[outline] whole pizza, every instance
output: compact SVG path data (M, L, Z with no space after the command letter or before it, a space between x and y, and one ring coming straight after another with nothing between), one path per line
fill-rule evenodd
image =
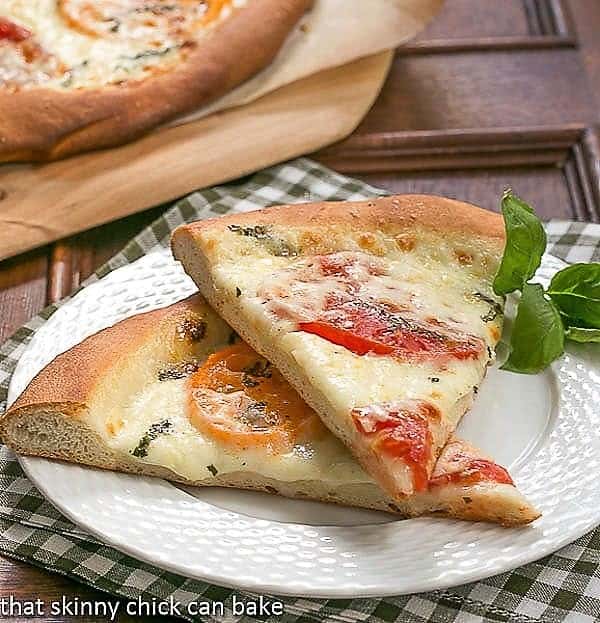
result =
M0 162L55 159L88 149L111 146L125 142L153 127L205 104L229 91L268 65L300 18L313 5L313 0L3 0L0 4Z

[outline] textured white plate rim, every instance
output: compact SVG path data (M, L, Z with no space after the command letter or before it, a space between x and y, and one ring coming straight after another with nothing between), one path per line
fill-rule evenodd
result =
M80 475L86 472L109 478L110 472L103 472L38 458L19 457L20 462L29 478L57 509L75 523L101 540L125 553L148 563L178 574L237 589L283 595L297 595L328 598L345 597L370 597L401 594L446 588L498 574L547 555L580 537L600 522L600 508L596 505L596 511L573 502L573 508L581 507L585 515L567 523L567 529L544 532L540 527L543 519L529 527L518 529L504 529L483 524L473 524L439 519L423 518L370 527L373 531L383 534L391 531L400 534L410 525L418 528L420 533L457 533L456 528L475 531L482 540L486 534L500 530L506 535L514 535L514 540L524 540L518 555L498 555L492 562L484 561L481 566L448 570L444 577L404 577L397 572L393 578L372 577L369 587L355 581L321 586L311 579L272 583L259 575L245 575L241 578L205 565L200 570L171 560L130 542L127 535L118 530L110 531L96 520L95 514L84 513L75 500L61 498L55 491L55 480L44 476L45 470L53 466ZM116 270L104 279L89 286L58 310L36 334L20 359L9 389L9 405L22 389L14 379L19 378L21 387L31 376L31 371L21 375L21 367L27 356L45 337L44 328L61 314L65 314L75 300L90 299L97 289L105 288L108 281L119 284L125 275L137 270L136 263L142 273L154 270L153 263L172 262L166 250L149 255L135 263ZM182 276L180 292L172 291L166 304L183 297L194 287ZM345 528L326 526L321 530L326 539L349 530ZM156 487L165 482L138 478L120 474L119 478L140 482L144 481ZM210 505L190 497L190 504L196 508L205 510ZM544 262L555 269L563 264L554 258L546 258ZM360 526L357 530L364 534L368 527ZM261 519L260 525L272 524ZM314 532L317 528L305 526ZM224 513L232 517L236 513ZM131 314L141 310L134 309Z
M185 569L166 560L158 560L151 555L118 539L107 539L104 532L91 524L87 518L71 511L70 507L63 504L58 505L51 499L51 489L44 486L36 476L32 478L29 466L36 462L48 461L41 458L18 456L19 461L26 474L50 502L54 506L71 521L95 537L125 554L166 571L225 587L249 592L283 596L330 599L345 598L368 598L387 597L446 589L491 577L516 568L512 563L489 568L484 574L478 569L456 575L454 580L449 577L448 581L432 580L421 580L412 584L406 581L396 589L361 590L358 586L350 592L346 589L338 590L334 587L324 591L314 588L306 591L298 590L289 591L280 585L267 584L258 579L254 582L245 582L243 586L231 580L230 576L217 573L207 573L197 577L187 575ZM546 546L523 556L519 561L518 566L533 562L553 553L582 536L600 523L600 517L595 517L587 524L582 524L580 529L566 535L561 539L550 542ZM462 523L458 521L442 519L417 518L404 521L426 523L432 526L443 525L447 522ZM533 530L533 525L520 528L511 528L515 530Z
M456 575L454 579L442 580L421 580L412 584L406 581L396 589L386 588L371 590L362 590L358 586L350 592L346 589L338 590L334 587L323 591L315 587L307 591L287 590L280 585L267 584L258 579L254 582L245 582L243 586L231 580L230 576L217 573L207 573L197 577L187 575L185 570L177 565L170 564L168 560L158 560L140 549L131 546L119 539L107 538L104 532L93 525L88 518L72 511L68 505L56 504L51 496L52 490L28 469L37 462L48 462L46 459L18 455L18 460L26 474L49 501L54 506L68 519L95 537L125 554L166 571L225 587L250 592L283 596L330 599L347 598L367 598L388 597L446 589L491 577L512 570L518 566L533 562L553 553L576 540L600 524L600 515L591 519L587 524L581 524L579 529L567 534L562 538L557 539L521 558L517 564L509 563L488 568L484 574L478 569ZM464 522L444 519L416 518L403 521L417 522L436 527L450 522L460 524ZM521 528L505 528L505 530L534 530L535 526L526 526Z

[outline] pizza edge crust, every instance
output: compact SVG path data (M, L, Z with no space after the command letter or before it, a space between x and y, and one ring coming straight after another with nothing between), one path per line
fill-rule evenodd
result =
M328 201L280 205L242 213L236 213L179 226L174 232L172 238L174 248L179 248L180 239L185 236L193 238L205 232L218 234L232 224L241 225L278 225L284 227L321 228L344 226L351 228L361 234L367 231L399 231L424 228L443 236L451 232L484 239L501 252L505 239L503 218L498 214L471 204L434 195L407 194L382 197L359 201Z
M135 83L69 91L44 88L31 88L12 93L0 90L0 162L56 160L86 150L115 146L133 139L154 127L200 107L228 92L269 65L300 18L313 4L315 0L250 0L247 5L237 10L204 39L177 68Z
M25 406L58 403L69 405L75 410L86 403L101 378L129 354L133 353L143 345L159 336L162 328L167 324L175 326L179 320L183 320L196 310L203 314L207 306L198 294L177 303L177 307L171 306L136 315L117 323L90 336L70 349L60 354L41 370L0 419L0 434L5 421L18 409ZM163 345L166 351L169 345L165 343Z
M206 319L210 327L210 318L203 315L212 313L202 297L197 294L170 306L128 318L91 336L58 357L39 373L15 403L0 418L0 434L4 443L19 453L78 463L94 467L145 476L156 477L191 486L224 486L275 493L292 498L314 500L389 512L406 517L425 514L477 521L491 521L506 526L519 526L535 520L539 515L516 488L509 485L487 482L447 489L444 497L428 493L394 501L377 487L370 483L333 486L321 481L284 482L251 472L237 472L208 477L200 480L189 480L165 467L146 463L124 453L113 451L86 422L85 414L97 383L113 368L119 367L123 356L138 351L143 344L162 344L166 331L172 332L176 324L192 315ZM471 455L481 457L481 453L466 442L454 438L454 446Z

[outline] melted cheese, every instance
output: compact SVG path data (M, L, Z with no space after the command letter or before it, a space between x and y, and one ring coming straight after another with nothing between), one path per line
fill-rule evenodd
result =
M296 330L292 323L282 321L291 329L278 338L281 346L306 370L310 371L312 384L332 399L340 413L347 413L354 407L401 399L425 399L447 412L452 409L457 400L470 393L479 382L490 356L487 349L477 361L450 359L441 367L439 363L427 360L406 362L393 357L367 354L359 355L312 334ZM399 259L375 260L385 268L386 275L368 275L363 266L373 260L363 254L342 253L341 258L359 258L354 276L360 284L360 296L376 300L383 300L410 307L410 313L417 318L435 318L454 330L481 337L489 346L495 345L494 333L482 318L489 306L471 294L482 289L490 296L489 284L483 283L467 271L447 268L437 263L424 264L416 255L408 254ZM248 306L255 313L274 317L269 313L270 305L263 302L276 296L273 285L283 298L277 301L284 304L289 312L302 316L318 313L323 308L326 295L342 289L335 277L327 277L315 282L295 281L304 278L301 266L306 265L306 260L296 260L291 270L277 271L258 287L257 296L248 299Z
M342 347L326 341L317 336L302 332L293 332L285 335L280 343L309 374L311 382L319 391L325 393L340 414L347 414L356 407L398 400L426 400L439 408L443 413L451 411L458 400L471 393L473 387L479 384L485 363L452 361L442 373L435 364L426 362L418 363L404 363L393 358L374 355L357 355Z
M229 451L217 442L201 434L191 423L186 414L186 394L185 379L164 381L156 381L148 385L122 409L115 413L101 432L109 446L124 453L131 453L153 424L168 420L171 425L167 432L157 435L148 446L148 454L139 459L150 464L167 467L179 475L192 480L211 478L214 469L220 474L239 472L252 472L284 482L303 480L318 480L331 484L372 482L339 441L330 434L310 445L296 446L291 452L271 456L266 461L264 448Z
M193 8L185 2L180 10L188 22L181 28L175 20L168 22L169 10L152 19L152 14L140 19L138 5L130 0L109 0L101 11L94 8L95 23L84 8L91 3L86 0L62 0L62 14L56 0L4 0L0 5L0 15L30 30L36 43L44 50L44 54L55 59L62 69L57 75L47 73L36 63L27 63L20 54L9 54L2 48L15 47L9 42L0 42L0 87L3 83L13 87L26 88L40 84L52 88L88 88L145 78L158 69L167 69L179 62L185 52L182 46L190 41L196 41L206 34L207 30L228 17L232 9L243 6L247 0L235 0L230 4L226 3L217 18L208 24L203 24L201 19L206 10L206 4L198 2ZM77 18L77 22L69 24L65 16ZM164 3L173 5L178 2Z
M9 85L14 88L32 84L45 83L53 80L58 76L62 75L62 70L56 57L45 54L39 48L40 54L34 58L27 60L23 43L0 43L0 87L4 84Z
M368 296L390 299L400 303L410 301L417 316L432 316L459 330L480 337L490 348L479 361L451 359L442 371L437 363L428 361L406 363L394 358L375 355L359 355L312 334L295 330L294 322L283 319L278 321L270 314L261 294L282 292L291 295L286 305L302 315L310 308L319 309L326 294L337 286L331 279L325 279L307 289L305 284L292 281L294 272L284 270L293 262L298 265L303 260L267 256L256 259L252 270L245 264L233 262L219 265L215 270L216 281L229 290L238 286L242 292L240 303L248 315L306 370L310 371L311 382L330 397L340 413L347 413L354 407L401 398L425 398L444 410L451 409L456 402L479 384L486 365L493 357L493 348L500 334L500 318L485 323L481 317L489 312L489 304L473 296L475 291L493 299L489 280L473 272L435 261L424 262L420 255L408 253L385 261L387 276L373 277L364 288Z

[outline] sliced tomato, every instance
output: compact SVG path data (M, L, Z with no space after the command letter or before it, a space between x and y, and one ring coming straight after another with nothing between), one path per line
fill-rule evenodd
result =
M408 318L398 309L393 308L390 304L350 297L343 294L331 294L326 298L324 311L314 320L299 323L300 330L318 335L359 355L370 353L394 356L404 360L428 357L434 359L449 357L460 359L478 358L484 349L484 344L481 339L455 332L456 337L450 337L450 331L440 331L438 327Z
M168 0L150 2L143 0L104 0L100 2L92 0L56 0L59 15L73 29L92 37L120 36L124 33L130 38L161 41L161 34L180 39L187 33L191 33L198 28L204 27L219 18L224 8L231 5L231 0Z
M439 412L434 406L422 401L407 401L405 405L381 404L354 409L351 414L356 427L375 452L384 454L389 457L401 459L412 470L413 484L416 491L427 490L429 469L432 456L432 437L430 429L430 420L439 418Z
M355 258L341 256L334 254L321 256L319 258L319 262L322 274L325 276L339 276L347 278L350 278L349 268L354 265L356 261Z
M201 25L206 25L215 20L220 16L221 12L225 6L230 4L231 0L209 0L207 10L201 20Z
M362 355L370 352L378 354L393 354L394 348L390 346L356 334L351 331L337 327L327 322L321 321L314 321L312 322L299 322L299 328L303 331L317 335L333 343L340 345L357 354Z
M325 430L315 412L310 409L276 369L244 343L240 342L211 354L203 365L188 381L190 419L194 426L203 433L231 447L242 448L262 447L273 453L289 452L296 443L313 441L319 438Z
M464 468L457 471L445 473L439 475L432 478L429 483L430 487L445 485L450 483L464 485L473 484L484 481L505 484L514 485L513 481L506 469L490 460L482 459L470 459Z
M0 40L9 40L17 43L28 39L32 34L30 31L23 27L18 25L11 21L4 18L0 17Z

